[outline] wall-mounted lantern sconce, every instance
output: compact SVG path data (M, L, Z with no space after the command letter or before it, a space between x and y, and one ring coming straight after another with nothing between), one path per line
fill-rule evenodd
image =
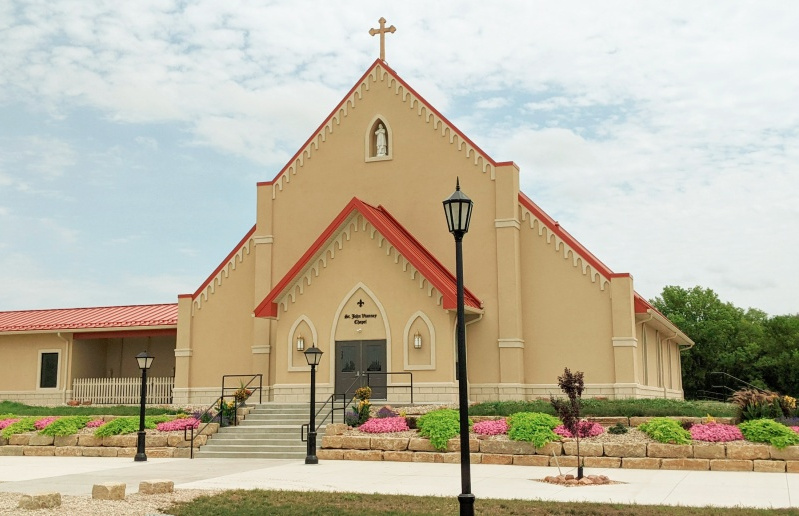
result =
M299 351L303 351L305 342L304 341L304 337L301 335L299 335L296 340L297 346L297 350Z
M422 345L422 335L417 331L414 336L413 341L415 350L416 349L421 349Z

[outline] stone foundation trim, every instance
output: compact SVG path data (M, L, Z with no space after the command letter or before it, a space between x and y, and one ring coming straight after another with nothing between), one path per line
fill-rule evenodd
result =
M72 391L49 389L46 391L0 391L0 399L28 404L38 406L55 406L64 404L70 399Z

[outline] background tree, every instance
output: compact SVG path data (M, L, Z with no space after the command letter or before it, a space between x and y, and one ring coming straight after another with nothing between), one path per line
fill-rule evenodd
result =
M755 365L760 372L765 383L772 389L785 394L796 395L799 391L799 314L776 316L763 321L764 336L761 342L762 353Z
M654 307L664 314L697 344L681 354L685 398L706 398L708 390L726 396L743 385L724 377L710 374L715 371L722 371L759 387L793 395L799 393L799 315L778 316L770 318L765 312L755 309L743 310L730 303L721 301L713 290L697 286L690 289L674 286L666 286L660 296L651 301ZM718 385L726 386L719 390Z

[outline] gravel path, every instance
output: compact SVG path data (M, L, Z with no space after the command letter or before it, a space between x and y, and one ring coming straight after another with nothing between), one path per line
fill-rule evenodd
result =
M216 494L216 491L190 490L177 489L171 494L143 495L138 493L127 495L124 501L93 500L90 496L73 496L61 495L62 506L56 509L24 510L18 508L19 501L24 495L17 493L0 493L0 515L14 515L47 516L51 515L110 516L138 516L162 514L164 510L175 502L186 502L200 496Z

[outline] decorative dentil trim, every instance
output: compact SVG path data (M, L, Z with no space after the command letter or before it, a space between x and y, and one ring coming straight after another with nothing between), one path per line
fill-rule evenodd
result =
M334 259L337 250L343 249L344 243L351 240L353 232L364 232L381 248L385 249L385 254L392 259L394 263L400 265L402 269L410 278L418 284L418 288L425 290L426 294L433 299L436 305L441 306L443 302L443 294L431 283L381 234L377 230L362 214L355 212L343 222L340 230L319 255L315 257L290 287L275 300L283 312L287 312L289 305L295 302L298 295L302 295L306 287L311 285L313 278L318 277L321 270L328 266L328 260Z
M343 118L347 117L351 109L355 109L357 101L362 100L364 93L374 85L384 84L386 88L391 89L410 110L415 110L420 118L442 137L448 138L450 143L476 166L481 167L483 173L488 173L491 180L495 180L495 168L491 160L472 144L461 136L458 130L428 106L399 80L379 64L371 69L323 124L273 182L272 198L275 199L278 191L282 191L304 164L306 158L310 159L313 152L319 148L342 122Z
M555 251L562 249L564 259L568 259L571 257L572 263L575 268L581 268L583 275L589 277L592 283L598 283L600 290L604 291L610 280L598 271L584 259L570 246L560 237L556 234L534 214L530 210L520 203L519 206L521 210L521 222L527 221L531 229L537 232L539 237L544 237L547 244L554 246Z
M193 310L199 310L202 306L202 302L208 300L209 296L215 292L216 288L222 284L224 279L229 277L232 271L236 270L238 264L243 263L245 255L249 255L254 238L250 238L239 247L239 248L208 284L203 289L201 293L194 298L193 303Z

